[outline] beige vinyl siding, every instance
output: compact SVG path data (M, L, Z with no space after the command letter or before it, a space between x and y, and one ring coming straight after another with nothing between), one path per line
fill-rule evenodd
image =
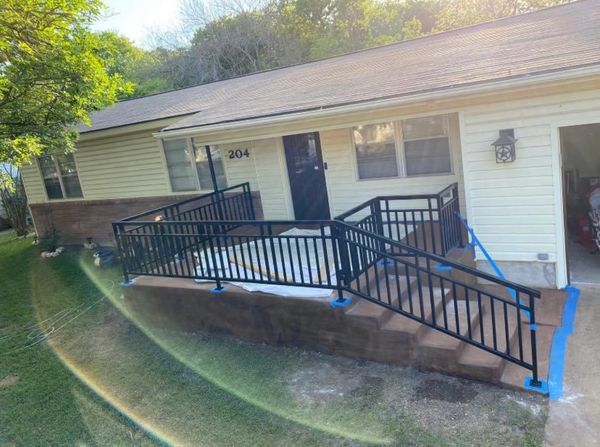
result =
M256 168L258 188L260 192L265 215L265 219L293 219L293 215L290 192L283 147L283 143L281 138L271 138L254 141L253 144L256 160Z
M324 160L327 164L326 176L329 200L332 216L338 215L367 200L378 195L399 195L433 193L437 193L452 183L458 182L461 198L464 197L463 190L461 158L457 116L453 113L450 117L450 131L452 164L453 174L444 175L431 175L378 179L359 180L357 173L355 151L350 128L322 131L320 137Z
M223 144L219 145L224 162L228 185L232 186L239 183L249 182L253 191L260 191L264 215L265 219L293 219L291 208L289 188L281 138L269 138L251 141ZM229 158L229 151L237 150L248 150L249 157L235 158Z
M137 133L97 140L83 141L79 143L75 155L80 180L84 194L84 199L90 200L101 199L170 195L171 190L160 143L148 130Z
M564 285L564 246L560 159L558 132L559 127L570 125L600 122L600 91L595 90L520 101L496 103L469 109L462 113L463 165L465 172L469 219L478 236L496 261L538 261L538 253L548 253L548 263L558 263L557 280L559 286ZM491 144L498 136L498 130L513 127L516 139L516 162L497 165ZM483 259L482 253L477 252L478 259Z
M37 161L35 161L29 164L24 165L21 169L24 185L28 200L30 204L43 203L47 201L47 198L44 185Z

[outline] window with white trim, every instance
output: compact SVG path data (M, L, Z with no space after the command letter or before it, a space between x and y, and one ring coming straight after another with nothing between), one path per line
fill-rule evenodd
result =
M83 196L73 154L58 154L37 157L48 199L52 200L70 198L82 198Z
M363 179L393 177L398 176L397 152L396 148L395 135L393 122L359 126L353 129L359 178Z
M404 120L401 122L403 147L404 152L406 175L409 176L435 174L451 173L451 158L448 125L448 120L446 115L430 117L420 118Z
M358 126L353 129L353 135L358 175L358 179L370 179L452 173L452 168L448 119L447 114L429 117L409 119L397 122L390 122Z
M172 190L174 192L205 190L212 190L213 188L211 175L205 148L194 148L190 139L179 139L175 140L164 140L163 144ZM225 173L224 165L219 146L210 146L211 155L217 179L217 184L219 188L225 188L227 184Z

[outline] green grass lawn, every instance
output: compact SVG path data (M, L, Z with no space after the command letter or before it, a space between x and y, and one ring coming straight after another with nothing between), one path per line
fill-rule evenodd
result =
M72 250L54 259L41 259L30 241L0 235L0 445L160 445L164 444L220 446L361 445L540 445L545 418L544 401L475 383L420 372L289 349L249 344L230 339L169 331L151 327L128 313L122 304L118 270L98 270L92 265L90 252ZM432 395L431 389L440 386L441 395Z

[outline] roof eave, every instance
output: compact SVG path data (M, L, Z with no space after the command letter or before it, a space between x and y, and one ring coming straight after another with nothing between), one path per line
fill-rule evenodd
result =
M397 97L364 101L359 103L345 104L323 108L255 117L239 120L165 130L153 133L155 138L174 138L196 136L208 133L221 132L268 124L271 125L306 119L324 118L342 113L366 111L379 108L406 105L412 103L435 100L444 100L467 95L492 93L497 90L525 87L536 84L557 81L574 80L600 74L600 64L596 63L567 70L543 72L523 76L506 78L487 82L475 83L458 87L450 86L432 91L421 92Z

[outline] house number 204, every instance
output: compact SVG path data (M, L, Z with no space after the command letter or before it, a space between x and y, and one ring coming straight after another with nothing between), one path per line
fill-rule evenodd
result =
M249 158L250 154L248 149L237 149L235 150L230 150L228 151L228 155L229 159L234 159Z

